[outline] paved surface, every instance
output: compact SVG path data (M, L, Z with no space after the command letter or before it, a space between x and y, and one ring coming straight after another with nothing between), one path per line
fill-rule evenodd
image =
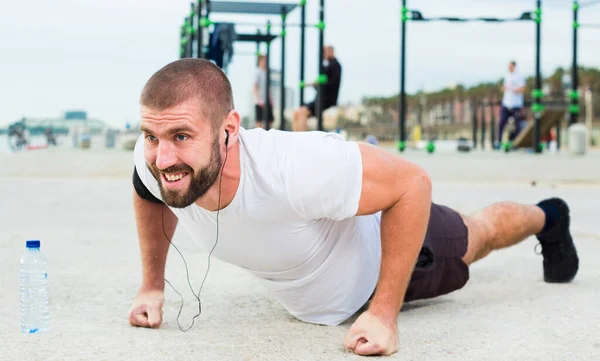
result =
M140 261L131 202L131 153L116 151L68 151L56 150L0 155L0 220L0 283L4 286L0 298L0 360L358 360L363 358L343 351L342 342L351 322L338 327L315 326L296 321L250 276L237 268L214 259L202 295L203 314L197 318L195 327L183 334L177 325L180 297L167 287L163 326L156 330L129 327L126 315L140 282ZM434 178L434 200L468 214L495 201L510 200L532 203L549 196L563 196L572 206L572 228L581 258L580 272L573 284L551 285L542 281L542 258L533 251L537 241L533 238L509 249L495 253L471 267L471 279L463 290L436 299L408 304L399 317L401 351L388 359L410 360L598 360L600 353L600 231L598 212L600 169L597 154L572 159L567 155L487 154L418 153L410 152L404 155L423 165ZM50 260L51 333L36 335L19 334L19 258L23 251L25 239L39 238ZM180 321L186 328L197 309L187 285L182 261L176 252L170 252L166 276L187 299ZM178 230L174 239L186 257L196 291L205 273L206 255L189 242L184 231Z

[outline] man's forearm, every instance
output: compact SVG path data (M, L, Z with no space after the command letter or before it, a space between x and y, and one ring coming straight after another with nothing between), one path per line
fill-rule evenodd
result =
M375 294L369 307L370 311L383 318L395 320L403 303L405 294L425 236L428 223L431 205L431 185L429 179L424 175L415 177L413 183L396 203L393 207L382 212L381 225L382 251L380 274Z
M142 284L141 288L147 290L164 289L164 274L167 256L170 243L165 237L165 233L171 240L177 224L177 218L169 208L161 204L156 203L143 199L134 191L133 199L142 263Z

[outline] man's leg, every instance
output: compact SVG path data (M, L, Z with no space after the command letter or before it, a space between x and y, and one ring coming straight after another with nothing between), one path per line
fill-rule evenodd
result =
M493 251L512 246L524 240L530 236L535 235L542 246L544 277L547 282L570 282L575 276L578 269L578 256L569 230L570 222L569 208L565 202L559 199L553 198L541 202L536 205L528 205L511 202L503 202L494 204L470 216L462 216L469 233L467 251L462 259L468 265L486 256Z
M309 116L309 111L307 107L306 106L302 106L293 113L292 126L292 131L305 131L307 128L307 120Z
M255 106L255 126L260 128L264 128L263 121L263 107L257 104Z
M469 234L467 252L462 260L468 265L486 256L492 251L512 246L541 231L545 223L545 214L542 209L534 205L526 205L510 202L500 202L492 205L470 216L463 216L464 222L468 229Z
M514 129L509 136L509 140L512 141L516 138L522 129L521 124L522 120L521 113L521 108L512 108L509 113L513 116L515 124L515 125Z
M501 146L502 143L503 131L509 118L509 112L507 108L503 105L502 104L501 109L499 122L498 131L498 146Z

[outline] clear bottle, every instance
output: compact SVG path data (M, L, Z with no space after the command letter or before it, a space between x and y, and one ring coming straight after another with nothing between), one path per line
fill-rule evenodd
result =
M28 240L26 243L26 252L21 256L20 283L20 315L21 331L25 333L39 333L49 331L49 301L48 290L47 259L44 254L40 251L40 240Z

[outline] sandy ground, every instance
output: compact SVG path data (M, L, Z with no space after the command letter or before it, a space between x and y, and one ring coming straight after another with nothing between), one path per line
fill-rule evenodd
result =
M203 312L192 329L184 334L177 326L180 297L167 286L163 326L159 329L131 328L127 322L127 313L140 281L140 261L131 202L131 153L118 150L65 150L59 149L0 155L0 279L3 291L0 295L0 360L356 360L365 359L342 350L342 341L352 322L336 327L313 326L293 319L253 278L237 268L214 259L201 297ZM434 178L434 200L468 214L500 199L534 203L547 196L563 196L572 207L572 229L581 258L580 272L573 284L551 285L542 281L542 258L533 251L537 241L532 238L512 248L494 253L471 268L471 279L463 290L435 299L407 304L399 318L401 351L388 359L410 360L600 360L600 228L598 224L598 200L600 196L600 156L596 153L578 159L564 154L532 155L528 154L478 153L465 154L408 152L405 156L423 165ZM25 336L19 332L19 259L26 239L39 239L50 261L51 333ZM176 252L170 252L166 276L186 298L180 322L183 328L189 326L197 307L187 285L183 263ZM189 242L185 231L178 230L174 240L186 257L196 292L206 269L206 255Z

